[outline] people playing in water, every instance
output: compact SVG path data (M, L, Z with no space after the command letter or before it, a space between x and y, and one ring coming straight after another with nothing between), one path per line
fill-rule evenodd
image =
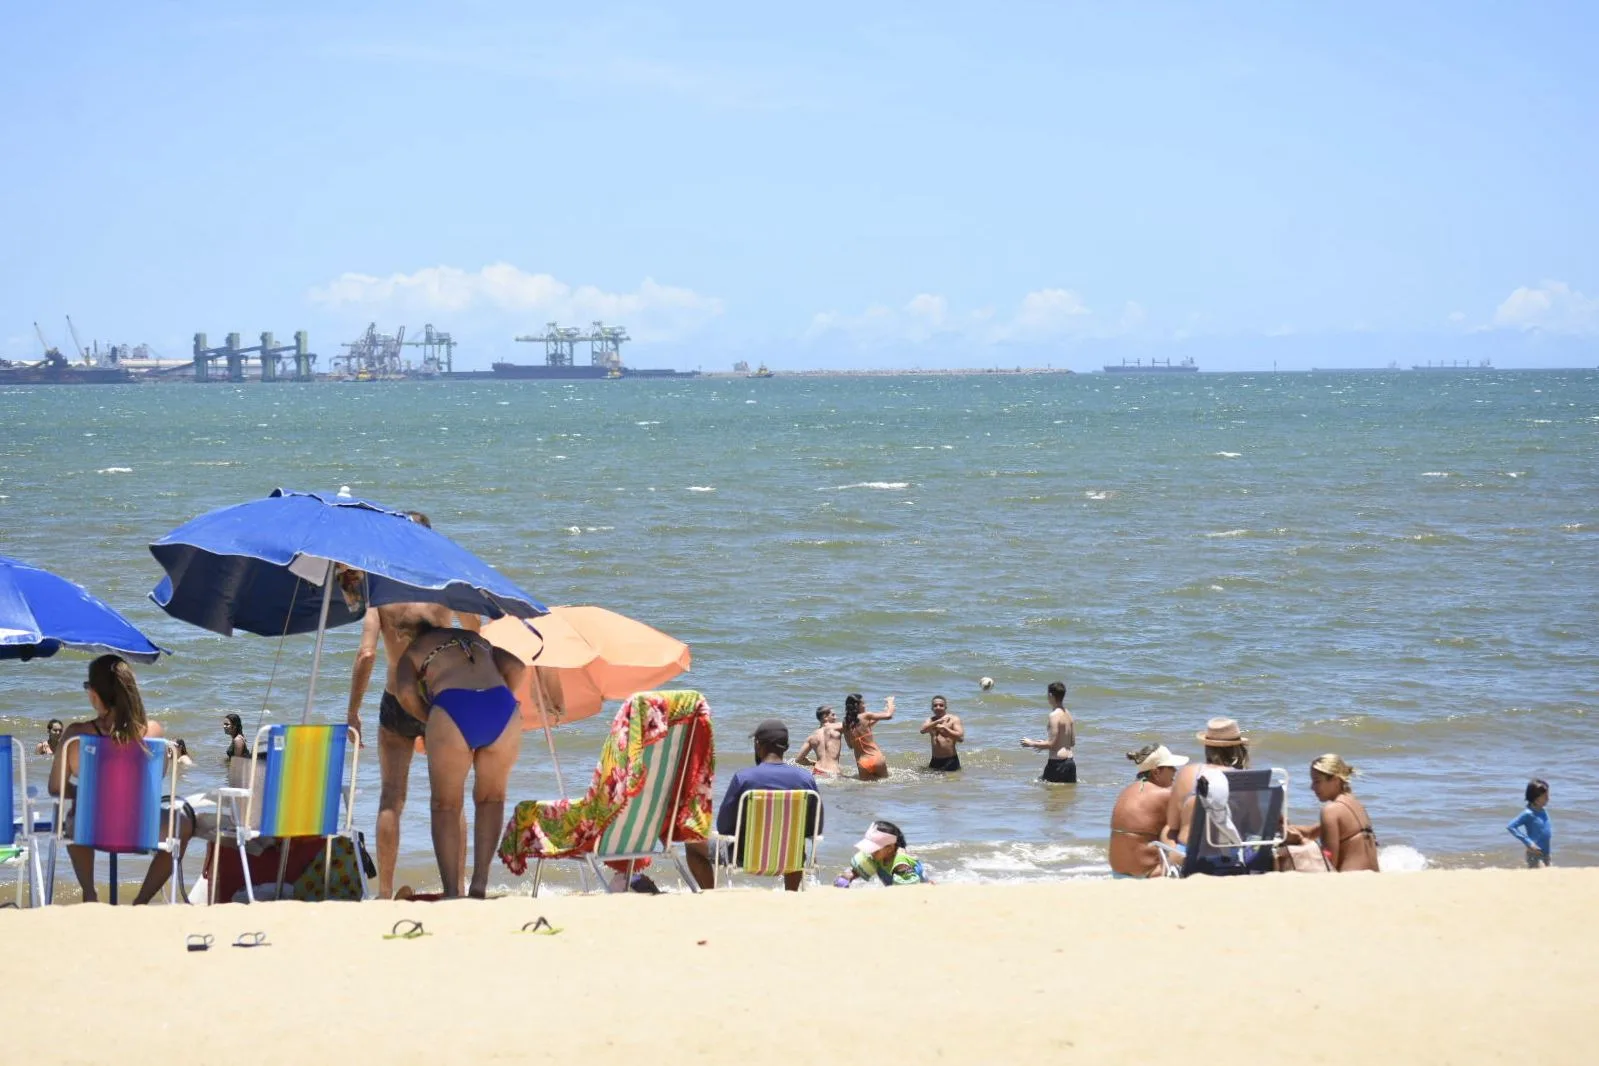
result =
M49 756L54 754L61 741L64 728L62 720L51 718L47 724L46 737L36 747L35 751L37 755Z
M864 698L858 693L846 696L846 708L842 731L843 738L855 755L859 777L863 780L876 780L889 777L886 759L874 739L873 728L879 722L892 719L895 712L895 696L886 697L882 712L864 711Z
M809 735L794 760L800 766L809 768L816 776L837 776L840 772L839 759L842 748L842 727L831 705L824 705L816 709L818 728Z
M1199 775L1209 770L1243 770L1249 767L1249 739L1243 735L1237 722L1231 718L1216 717L1209 720L1204 731L1195 735L1203 746L1204 760L1202 764L1192 763L1177 772L1169 798L1164 838L1186 847L1196 799L1195 788Z
M1547 807L1549 796L1549 786L1546 780L1532 779L1525 788L1525 809L1506 826L1509 833L1524 845L1526 862L1528 868L1546 867L1551 865L1552 855L1552 829Z
M379 898L388 899L394 894L394 870L399 849L401 816L406 802L411 763L425 728L425 716L420 720L407 713L399 699L401 688L395 680L399 662L421 626L448 627L454 623L474 633L482 626L477 615L457 613L442 605L429 603L399 603L367 608L359 648L353 667L346 721L368 742L371 737L362 731L361 710L377 658L380 638L386 661L386 674L380 703L377 735L380 783L376 829L376 856ZM428 517L413 510L407 514L411 520L431 529ZM465 842L464 811L459 836ZM465 870L464 853L457 870Z
M1367 811L1352 792L1350 781L1357 771L1337 754L1325 754L1310 763L1311 789L1322 804L1319 823L1314 826L1288 827L1287 842L1292 845L1307 840L1318 840L1330 868L1336 872L1379 871L1378 844Z
M248 743L244 735L241 718L237 713L227 713L222 720L222 730L228 739L225 754L225 762L230 762L235 758L247 758L249 754Z
M1111 814L1108 856L1113 878L1121 879L1159 877L1163 868L1158 847L1154 845L1166 823L1168 799L1177 769L1190 762L1186 756L1175 755L1163 745L1147 745L1136 752L1128 753L1126 757L1137 765L1136 779L1119 793Z
M84 686L95 718L66 725L54 752L48 787L50 795L74 797L82 742L68 748L66 742L74 736L105 737L118 744L144 743L145 739L162 737L162 725L147 717L134 673L128 663L119 656L107 654L91 661ZM153 853L147 874L133 902L144 905L154 898L172 872L174 855L159 849ZM94 878L94 849L69 843L68 854L86 903L99 901ZM186 809L177 814L178 836L185 847L194 827ZM74 815L70 808L65 817L67 826L73 824Z
M189 753L186 741L182 738L178 738L173 741L176 760L180 769L191 768L195 762Z
M502 828L508 779L516 760L522 731L516 688L526 667L514 655L493 646L471 629L438 627L419 621L412 641L400 656L395 678L399 701L406 712L423 725L430 783L432 836L445 899L460 897L465 844L463 797L467 772L472 771L474 808L472 879L467 893L483 899Z
M1021 739L1021 747L1046 751L1048 755L1040 780L1052 783L1076 783L1075 746L1075 719L1064 705L1066 686L1061 680L1048 684L1047 693L1050 706L1046 721L1046 735L1045 740Z
M960 718L948 712L948 700L942 695L931 698L930 715L920 729L920 733L929 735L931 744L931 755L927 770L943 772L955 772L961 769L957 746L965 740L965 730Z
M892 886L931 883L923 862L908 852L904 833L892 822L879 820L872 823L862 840L857 843L850 867L835 880L834 887L849 888L855 880L878 880L883 886Z

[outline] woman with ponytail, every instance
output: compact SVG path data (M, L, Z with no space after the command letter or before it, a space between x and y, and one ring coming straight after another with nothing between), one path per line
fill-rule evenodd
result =
M73 736L99 736L120 744L133 743L143 744L146 738L161 737L162 725L148 718L136 679L129 664L119 656L108 654L92 660L83 686L95 717L68 725L56 747L48 785L51 795L74 795L81 743L66 751L66 741ZM69 856L82 889L84 902L98 902L93 873L95 852L91 848L68 845ZM157 850L134 904L146 903L155 896L171 873L173 855ZM193 828L186 815L179 818L180 834L185 843Z

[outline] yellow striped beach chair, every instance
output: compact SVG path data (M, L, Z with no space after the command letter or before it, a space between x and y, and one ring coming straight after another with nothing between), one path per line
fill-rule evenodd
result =
M218 809L224 814L217 836L232 835L239 852L248 900L256 902L256 890L251 878L246 847L258 839L288 840L319 837L325 840L324 895L332 865L333 839L347 837L354 847L353 811L359 743L355 730L347 725L278 725L263 726L257 733L247 787L224 787L218 791ZM288 847L282 847L275 896L283 894ZM210 902L214 902L216 875L214 859L210 877ZM367 892L363 870L361 890L363 898ZM220 845L212 854L220 857Z
M730 878L734 869L751 876L777 876L802 872L801 888L815 875L818 846L822 839L822 800L819 793L805 789L785 790L750 790L740 798L733 836L717 836L713 852L719 881L724 873Z

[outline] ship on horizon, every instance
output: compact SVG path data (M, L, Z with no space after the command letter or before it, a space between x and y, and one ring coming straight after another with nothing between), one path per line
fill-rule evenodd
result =
M1174 365L1169 358L1163 360L1152 358L1146 363L1138 359L1130 362L1124 358L1119 365L1105 365L1102 370L1107 373L1197 373L1199 369L1191 356Z
M1432 362L1411 366L1412 371L1436 371L1440 370L1451 371L1493 370L1491 363L1489 359L1483 359L1476 363L1472 363L1468 361Z

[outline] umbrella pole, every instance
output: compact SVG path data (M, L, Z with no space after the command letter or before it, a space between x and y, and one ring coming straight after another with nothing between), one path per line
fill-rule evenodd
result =
M569 799L560 768L555 746L553 742L553 735L549 725L547 717L541 709L541 720L544 734L545 734L561 798L565 800Z
M330 606L334 572L334 562L329 560L324 578L323 592L316 638L310 682L305 706L302 716L301 724L307 724L312 710L317 679Z

